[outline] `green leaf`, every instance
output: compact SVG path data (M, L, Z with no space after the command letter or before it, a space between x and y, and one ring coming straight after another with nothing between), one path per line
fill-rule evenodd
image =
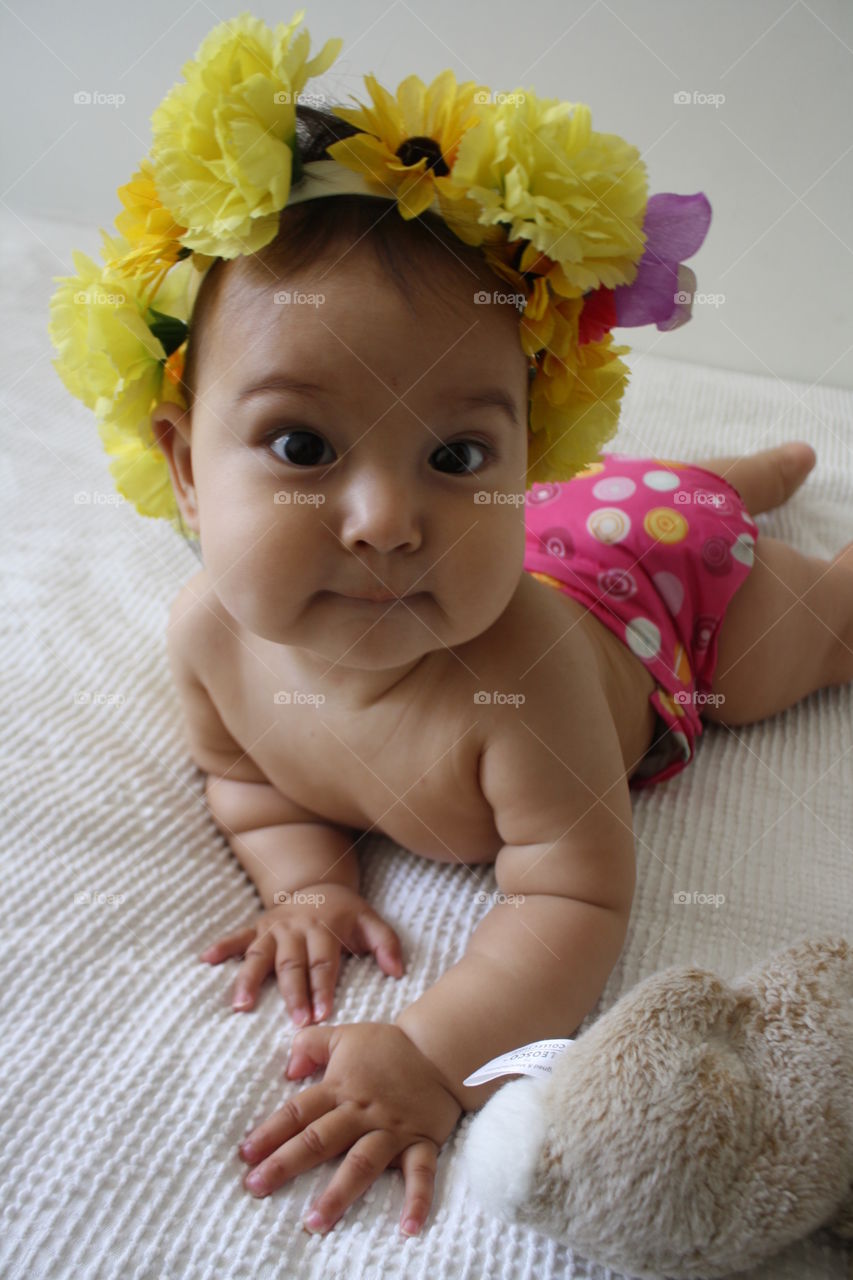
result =
M152 333L161 343L168 358L186 339L188 332L188 326L185 322L155 310L152 306L149 310L148 327Z

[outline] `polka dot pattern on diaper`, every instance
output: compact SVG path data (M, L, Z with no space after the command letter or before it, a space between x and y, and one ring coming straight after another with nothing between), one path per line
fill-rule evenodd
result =
M631 519L625 511L615 507L597 508L590 514L587 520L587 528L594 538L602 543L612 543L619 542L626 538L631 528Z
M628 571L617 569L607 569L599 572L597 580L602 592L611 597L622 599L628 598L636 594L638 588L635 577Z
M582 470L570 481L533 484L525 496L526 569L544 582L582 602L588 612L616 634L655 679L655 689L649 700L670 731L657 737L646 774L638 771L642 780L669 776L692 758L694 742L702 731L701 704L694 693L711 689L717 658L717 642L727 607L753 567L759 529L734 488L711 471L683 461L611 453Z
M562 559L566 559L574 555L574 541L569 531L562 527L555 527L545 530L540 536L540 541L543 547L548 554Z

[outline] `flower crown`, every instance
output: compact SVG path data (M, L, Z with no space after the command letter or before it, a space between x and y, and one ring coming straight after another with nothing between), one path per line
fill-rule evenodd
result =
M527 484L570 478L600 456L601 446L615 434L629 370L619 358L631 348L613 345L611 328L654 323L663 331L688 321L696 278L682 260L696 252L706 236L711 210L705 194L647 196L645 167L637 150L617 135L595 132L586 104L539 99L531 90L499 95L444 70L429 86L412 74L391 94L370 75L364 77L372 104L329 109L358 131L326 147L327 159L301 164L296 132L296 105L308 79L326 71L341 51L342 40L333 38L309 61L310 38L300 9L291 22L271 29L248 13L214 28L151 118L153 145L130 182L117 190L124 210L115 218L116 237L101 231L103 267L75 250L75 277L58 277L50 306L49 333L59 356L53 363L68 390L93 410L117 488L143 515L167 519L185 535L166 462L151 430L151 410L164 399L188 407L181 380L193 306L203 276L215 260L256 253L277 236L281 209L304 200L353 192L392 199L405 220L433 209L459 239L482 250L487 264L521 296L520 341L530 363Z

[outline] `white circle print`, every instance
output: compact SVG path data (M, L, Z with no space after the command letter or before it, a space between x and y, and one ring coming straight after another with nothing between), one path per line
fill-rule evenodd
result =
M651 470L644 473L642 479L644 484L650 489L661 492L675 490L681 482L679 478L675 473L664 470Z
M741 533L731 547L730 550L732 557L739 562L747 566L752 566L754 561L754 551L755 541L752 535L748 533Z
M661 646L661 634L659 628L650 619L643 617L636 617L626 627L625 632L626 642L633 653L643 661L649 661L659 655Z
M627 537L631 527L631 519L624 511L616 507L602 507L596 509L589 514L586 523L587 530L591 536L600 542L610 544L622 541Z
M593 495L597 500L605 502L616 502L625 500L631 497L636 490L636 483L628 477L622 476L611 476L598 481L593 487L592 491Z
M667 571L659 571L653 575L653 580L665 603L673 616L677 616L681 609L684 601L684 583L674 574Z

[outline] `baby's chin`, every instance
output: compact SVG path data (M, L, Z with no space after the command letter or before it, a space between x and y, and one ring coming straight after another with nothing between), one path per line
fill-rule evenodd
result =
M326 591L319 591L307 601L298 616L289 619L273 617L266 602L257 609L242 610L238 622L252 634L271 643L306 651L316 658L343 668L377 671L396 668L416 661L430 652L448 649L469 641L487 629L493 619L474 616L469 602L460 601L457 614L448 614L446 607L428 592L417 593L403 600L387 602L359 601Z

